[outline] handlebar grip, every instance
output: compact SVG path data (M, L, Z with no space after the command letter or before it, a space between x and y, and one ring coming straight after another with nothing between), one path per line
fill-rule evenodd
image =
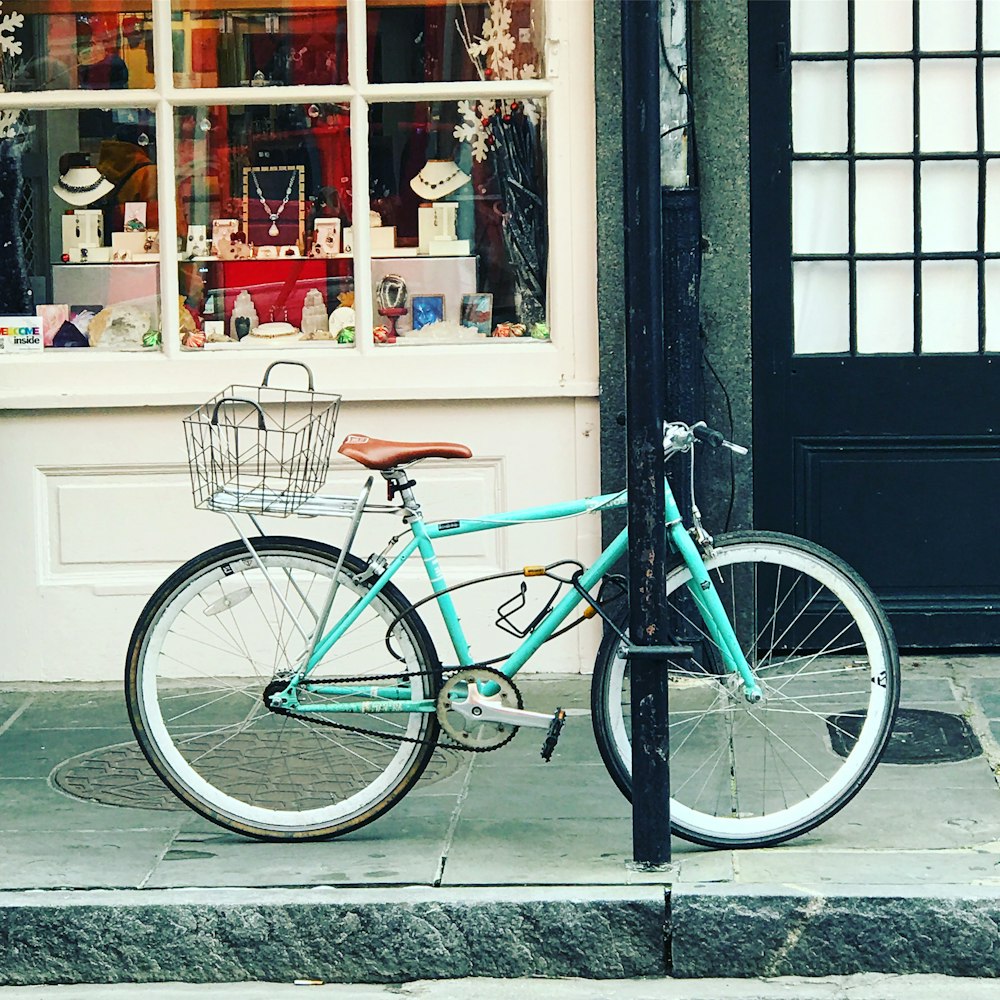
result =
M722 433L713 429L703 423L699 423L692 426L691 430L696 438L700 441L714 448L722 446L725 442L725 438Z

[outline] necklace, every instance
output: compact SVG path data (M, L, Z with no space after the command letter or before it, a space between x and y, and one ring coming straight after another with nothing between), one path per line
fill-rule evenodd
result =
M65 190L71 193L77 194L90 193L94 191L104 183L105 178L100 174L97 179L93 184L87 185L72 185L67 183L65 179L61 177L58 184Z
M296 178L296 172L292 172L284 197L277 211L272 212L271 207L265 199L256 174L250 170L250 175L254 182L258 198L272 224L268 231L268 235L276 238L279 234L278 221L289 201Z
M453 172L449 175L435 182L429 181L424 175L422 170L418 172L417 179L424 185L432 190L444 186L453 180L462 173L461 169L456 166Z

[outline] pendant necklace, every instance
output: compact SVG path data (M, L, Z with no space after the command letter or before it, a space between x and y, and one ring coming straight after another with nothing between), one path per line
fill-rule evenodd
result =
M268 235L276 238L279 234L278 221L289 201L296 178L296 172L292 172L284 197L277 211L272 212L271 207L265 199L256 174L250 170L250 175L253 179L259 201L271 222Z

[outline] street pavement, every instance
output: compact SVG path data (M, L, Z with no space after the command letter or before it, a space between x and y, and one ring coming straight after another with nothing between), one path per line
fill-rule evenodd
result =
M980 741L975 755L943 763L925 732L919 763L883 764L855 800L822 827L783 846L763 850L711 851L675 840L672 870L647 874L631 871L631 810L603 768L591 730L586 677L519 678L527 709L570 708L570 718L551 764L539 760L540 733L521 731L511 745L493 754L443 754L420 784L389 814L355 834L329 842L287 845L250 842L201 820L165 792L134 746L119 685L0 686L0 979L10 997L199 996L197 986L89 993L81 987L29 987L36 983L143 981L239 982L240 997L259 995L245 981L306 978L377 983L440 977L447 982L404 987L403 997L486 996L489 976L514 977L520 991L531 974L622 980L618 985L581 983L573 997L895 997L896 993L835 992L855 987L848 981L763 985L752 978L714 994L678 981L629 980L666 973L706 981L708 977L940 972L967 977L949 995L978 997L975 976L1000 976L1000 796L994 771L1000 766L1000 659L973 656L905 658L902 705L911 712L942 712L967 721ZM378 997L381 987L344 992L300 985L297 996ZM554 978L536 996L560 997L569 986ZM915 716L909 716L897 739L907 741ZM273 949L300 934L299 948ZM438 992L463 979L460 993Z
M708 979L689 981L658 979L603 981L572 979L557 980L536 978L515 980L473 979L414 982L389 986L252 983L228 984L169 984L9 987L0 991L4 1000L214 1000L399 1000L497 1000L501 995L509 1000L945 1000L995 1000L999 987L994 979L960 979L935 975L903 976L863 975L817 979L783 977L766 981L738 979Z

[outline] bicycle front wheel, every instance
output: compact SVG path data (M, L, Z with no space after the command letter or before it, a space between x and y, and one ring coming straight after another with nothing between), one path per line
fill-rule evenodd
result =
M747 703L740 678L724 669L722 658L688 592L689 570L678 560L668 571L667 590L676 642L695 646L694 658L669 663L669 729L672 830L683 838L712 847L761 846L779 843L810 830L837 812L856 794L874 770L890 735L899 697L899 662L891 628L874 596L853 570L831 553L808 541L770 532L746 532L720 538L706 566L765 696L759 704ZM631 718L629 670L622 641L609 631L598 653L592 693L593 723L603 758L620 789L631 798Z
M314 541L288 537L254 538L255 559L240 541L223 545L196 556L172 575L151 598L134 629L126 666L126 695L131 722L139 744L156 773L183 802L208 819L235 832L264 839L309 839L335 836L359 828L386 812L416 782L431 756L439 730L435 713L340 714L323 716L353 730L271 713L264 701L264 689L277 676L297 668L309 650L316 625L334 582L338 550ZM413 614L397 619L410 605L392 584L386 585L310 675L316 678L373 679L363 695L300 693L301 704L378 699L377 687L403 688L415 700L433 698L440 685L440 667L424 624ZM364 566L350 555L344 560L330 623L334 622L372 586L356 579Z

